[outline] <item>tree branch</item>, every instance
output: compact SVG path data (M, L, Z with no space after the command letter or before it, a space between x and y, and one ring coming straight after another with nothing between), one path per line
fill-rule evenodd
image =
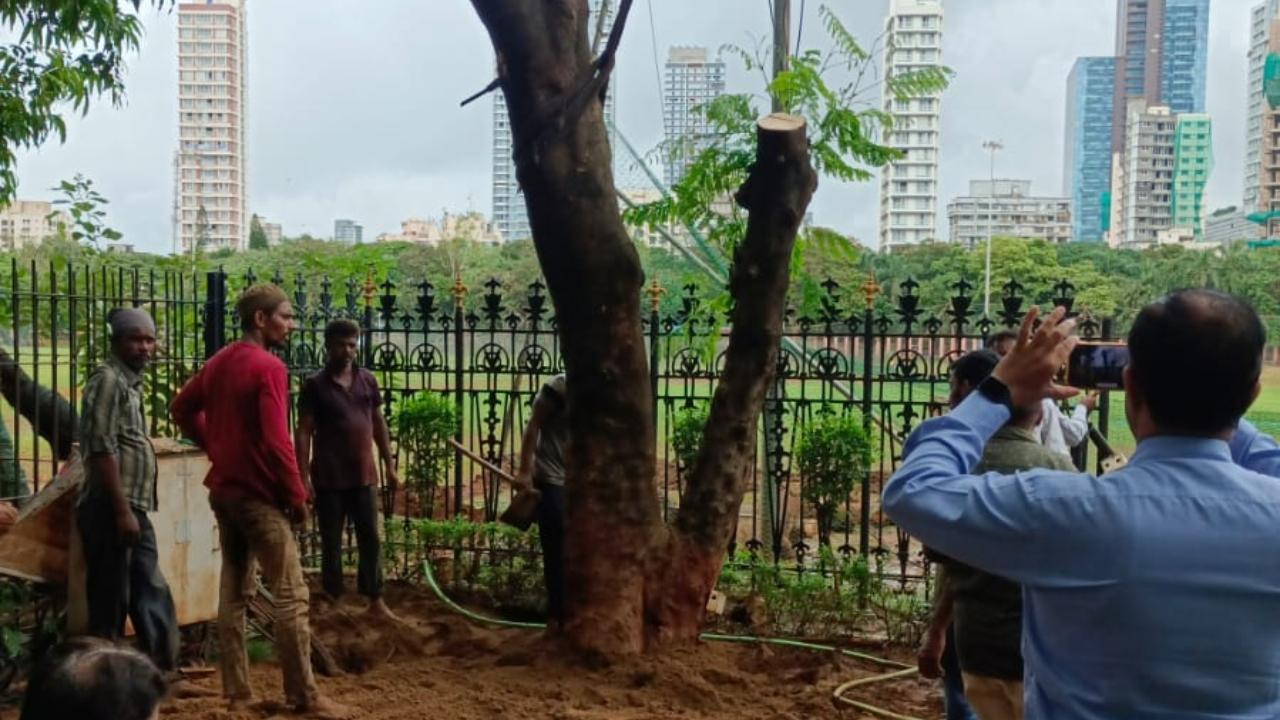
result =
M759 120L756 162L736 196L737 203L749 212L746 236L736 251L730 279L730 291L734 304L723 372L713 399L701 449L691 471L689 483L675 524L679 532L704 547L726 547L745 489L742 482L744 471L754 454L756 424L777 363L790 272L790 260L799 228L818 181L810 161L805 121L796 115L774 114Z

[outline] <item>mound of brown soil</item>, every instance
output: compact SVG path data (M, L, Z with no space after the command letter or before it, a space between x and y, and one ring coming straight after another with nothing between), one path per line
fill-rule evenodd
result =
M436 720L492 719L635 720L654 718L759 719L777 720L828 717L873 717L851 709L837 711L830 700L833 687L847 680L885 672L874 665L825 653L713 642L628 660L602 669L590 669L557 653L540 632L488 628L470 623L434 600L425 588L389 586L387 600L400 621L377 620L365 615L357 598L330 607L318 602L313 607L314 633L326 642L347 673L335 678L318 678L323 694L358 709L358 718L373 720L432 718ZM857 698L907 716L938 717L942 710L935 683L911 679L872 686L857 693ZM231 716L217 698L174 701L161 714L167 720L260 720L277 716L265 711ZM252 667L252 679L260 699L280 699L280 670L269 662ZM214 677L200 682L216 689L219 681Z

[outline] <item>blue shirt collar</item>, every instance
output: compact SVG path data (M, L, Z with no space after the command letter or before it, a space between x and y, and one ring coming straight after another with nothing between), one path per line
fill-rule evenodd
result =
M1200 437L1178 436L1154 436L1140 442L1131 459L1132 462L1145 461L1155 461L1171 459L1195 459L1232 461L1231 451L1227 442L1219 439Z

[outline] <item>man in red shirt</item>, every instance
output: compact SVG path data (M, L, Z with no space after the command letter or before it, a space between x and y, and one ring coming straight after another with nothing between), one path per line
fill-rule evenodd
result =
M222 562L218 628L223 689L233 711L245 709L253 703L245 641L246 606L256 587L256 565L260 567L276 600L274 629L287 702L300 714L323 719L351 717L351 710L319 696L310 663L309 592L303 575L293 525L306 519L308 494L299 474L287 420L288 378L286 365L269 350L283 346L294 326L292 307L283 290L267 283L246 289L236 304L244 335L218 352L181 390L170 411L185 435L195 440L208 454L212 467L205 482L219 527Z

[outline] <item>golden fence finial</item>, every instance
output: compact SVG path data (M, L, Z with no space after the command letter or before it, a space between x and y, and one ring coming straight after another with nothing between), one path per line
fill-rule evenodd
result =
M366 307L372 307L377 290L377 286L374 279L374 273L371 266L367 272L363 290L364 298Z
M649 297L652 312L657 312L659 308L661 297L666 293L666 289L661 286L656 275L652 280L650 285L645 291Z
M468 291L467 286L463 283L462 278L460 273L455 273L454 283L451 289L451 294L454 299L455 305L460 308L463 304Z
M862 290L866 301L867 308L870 309L874 306L875 300L881 290L881 286L877 282L873 273L868 273L866 280L862 286Z

